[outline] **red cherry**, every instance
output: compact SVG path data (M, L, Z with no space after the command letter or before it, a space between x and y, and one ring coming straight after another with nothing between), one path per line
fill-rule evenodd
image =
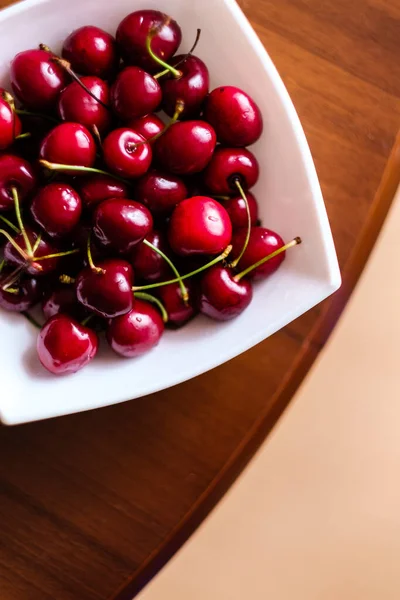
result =
M111 125L111 112L86 92L78 82L74 81L67 86L60 94L58 102L58 113L63 121L70 121L79 123L92 131L95 126L102 135L109 130ZM81 77L81 81L91 93L104 104L108 105L110 101L110 91L107 83L97 77L89 76Z
M29 162L17 156L9 154L4 154L0 156L0 211L2 211L14 209L14 202L11 190L12 186L17 189L20 204L24 203L36 186L36 176Z
M64 43L62 51L62 56L70 63L73 70L83 75L91 75L107 79L117 70L119 60L116 42L114 38L107 32L95 26L84 26L72 32L67 38Z
M132 310L126 314L112 320L109 325L106 334L108 342L113 350L122 357L130 358L139 356L149 351L158 344L161 337L164 331L164 324L160 314L150 303L141 301L136 299Z
M11 146L16 138L22 132L22 125L18 116L7 101L2 97L0 92L0 150L4 150Z
M248 219L246 205L242 197L240 195L227 200L223 201L223 205L230 217L233 229L237 229L248 226ZM251 223L253 226L257 224L258 220L258 204L253 194L247 191L246 193L251 219Z
M203 103L209 91L209 73L207 67L203 61L197 57L192 55L187 57L181 64L180 62L184 57L184 55L174 57L173 65L180 63L177 67L182 74L181 77L177 78L171 75L161 80L162 92L163 96L162 107L167 114L172 117L175 113L177 101L182 101L184 105L184 109L179 118L193 118L198 117L201 111Z
M31 278L25 277L9 287L12 289L17 289L19 293L12 293L2 289L2 284L10 273L8 272L7 274L3 273L0 279L0 307L6 310L16 312L23 312L28 310L38 303L42 294L42 288L39 282L36 278Z
M125 314L131 310L133 305L133 294L132 290L133 282L133 271L131 266L128 262L117 259L110 259L99 262L96 266L103 271L97 272L88 267L81 271L76 280L76 291L78 300L82 305L101 317L110 318Z
M216 320L225 321L235 318L247 308L251 302L253 294L251 283L244 279L237 282L234 278L234 273L230 270L219 265L217 265L206 271L201 281L200 311L204 314Z
M74 373L86 366L96 355L98 348L98 339L95 332L66 315L62 314L53 317L44 325L38 337L37 344L37 351L41 364L51 373L57 375L61 375Z
M105 139L103 143L103 152L104 160L108 168L114 173L122 177L130 179L138 178L147 172L151 164L152 158L152 151L149 143L143 143L145 140L142 136L130 129L124 128L120 128L111 132Z
M204 182L206 186L212 194L217 195L231 194L233 191L238 192L234 183L237 177L244 188L248 189L254 186L258 179L259 175L259 165L255 156L249 150L242 148L239 149L219 147L216 150L204 174Z
M207 99L204 115L204 119L210 123L214 128L219 142L227 146L240 147L248 146L256 142L261 136L263 129L263 121L261 113L257 105L251 97L245 92L233 86L226 86L217 88L211 92Z
M69 315L79 320L85 317L85 310L82 305L78 304L75 288L74 286L63 285L52 290L51 293L46 296L42 303L42 310L46 320L60 313Z
M210 161L213 155L216 144L216 136L212 127L201 121L186 121L176 123L169 128L156 142L154 145L155 156L163 168L175 174L188 175L202 171Z
M43 141L40 148L40 158L49 162L67 165L74 165L88 167L93 167L96 157L96 144L92 136L86 127L78 123L69 122L60 124L50 131Z
M15 56L10 65L10 71L11 85L14 93L18 99L23 103L26 108L33 110L46 111L54 108L60 92L67 85L69 77L62 67L52 60L52 54L44 50L34 49L21 52Z
M71 232L76 226L80 219L82 208L82 203L80 198L76 191L67 184L59 183L51 183L40 189L34 198L31 205L31 213L34 219L45 231L50 237L58 237L63 236Z
M132 263L136 277L150 282L154 281L158 281L167 276L175 277L164 258L141 241L134 249L132 255ZM146 235L146 240L163 252L168 255L168 246L166 238L163 233L157 231L153 231Z
M59 257L48 259L34 263L35 259L49 255L58 253L59 249L42 237L34 254L35 258L31 261L27 261L21 256L10 242L7 242L4 248L4 259L11 265L24 268L26 272L32 275L41 276L46 275L56 270L60 261ZM27 250L24 238L22 233L17 235L13 238L15 242L25 253ZM25 226L26 233L32 246L34 246L39 234Z
M176 176L158 171L152 171L147 173L141 178L138 181L135 188L135 196L138 201L146 205L155 216L168 216L178 204L188 197L188 191L184 182Z
M149 114L145 116L138 119L133 120L128 123L128 127L144 137L145 139L149 140L160 133L164 130L165 126L164 122L155 114Z
M196 315L197 311L196 307L197 299L197 292L194 282L188 279L184 281L185 287L187 288L189 295L189 303L185 303L182 298L182 291L178 283L169 284L158 288L158 295L168 314L168 324L177 327L181 327Z
M104 175L98 175L96 174L80 178L77 184L77 189L85 207L91 209L101 202L110 198L124 198L128 197L128 186L122 182L116 181L113 177Z
M124 59L127 63L137 65L150 72L156 72L160 70L159 66L150 56L146 47L146 41L150 31L153 28L158 28L157 34L153 37L151 45L152 50L156 56L167 62L176 52L181 42L182 36L181 30L178 24L161 12L153 10L140 10L130 14L122 20L117 29L116 38Z
M232 235L232 226L227 212L219 203L209 197L197 196L185 200L176 207L172 215L169 225L168 237L172 250L179 255L185 256L197 254L215 255L223 252L230 243Z
M126 68L120 72L111 89L111 104L115 113L121 120L126 121L142 117L157 110L161 102L162 96L160 85L151 75L138 67L132 66Z
M132 250L134 246L141 242L151 230L153 226L153 221L151 213L146 207L139 203L131 200L117 198L105 200L100 204L96 208L93 219L93 233L102 246L109 248L122 253L127 253Z
M261 227L253 227L251 231L249 242L246 250L238 266L238 269L244 270L258 262L258 261L284 246L284 241L279 235L271 230ZM261 265L249 273L247 277L256 280L263 279L275 272L279 268L286 256L286 251L282 253ZM238 257L242 249L247 233L245 229L241 229L236 232L233 237L232 242L233 247L231 255L232 259Z

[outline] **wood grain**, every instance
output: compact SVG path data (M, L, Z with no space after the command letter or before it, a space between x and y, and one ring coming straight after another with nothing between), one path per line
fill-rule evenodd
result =
M106 600L136 573L141 576L118 598L128 598L158 567L206 513L270 429L330 331L320 323L334 323L346 296L336 308L330 300L244 355L196 379L150 397L98 411L9 429L0 428L0 515L3 533L0 537L0 596L2 600ZM244 0L243 7L279 69L300 115L316 162L341 263L347 274L362 246L369 251L390 202L389 195L370 209L400 123L400 4L394 0ZM349 293L356 280L356 275L345 288Z

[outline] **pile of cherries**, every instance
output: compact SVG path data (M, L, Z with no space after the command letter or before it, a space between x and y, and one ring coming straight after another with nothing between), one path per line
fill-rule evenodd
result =
M11 92L0 89L0 236L2 240L0 267L0 307L32 317L26 312L40 303L45 320L38 336L37 349L41 364L55 375L75 372L90 362L98 351L98 334L103 331L111 348L122 357L137 357L157 345L166 325L175 328L184 325L199 312L219 321L237 317L252 301L252 281L270 276L282 263L287 249L301 242L299 237L285 245L280 235L259 225L257 200L249 191L259 179L259 164L248 146L259 140L263 127L261 112L248 93L230 85L209 91L209 72L203 61L192 53L176 55L182 36L178 23L158 10L140 10L128 15L119 25L115 37L95 26L85 26L72 32L64 43L60 57L45 45L16 54L10 65Z

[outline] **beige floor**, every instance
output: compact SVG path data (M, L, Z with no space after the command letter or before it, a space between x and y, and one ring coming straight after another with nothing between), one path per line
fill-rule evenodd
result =
M327 347L289 409L253 461L217 508L179 553L139 596L141 600L398 600L400 596L400 218L400 194L359 285Z

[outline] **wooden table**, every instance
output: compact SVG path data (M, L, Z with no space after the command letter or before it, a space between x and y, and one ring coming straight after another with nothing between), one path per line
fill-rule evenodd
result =
M0 595L3 600L129 600L189 534L220 497L276 421L318 353L343 306L368 255L391 201L386 193L373 200L400 123L400 3L395 0L243 0L243 7L278 67L300 114L317 165L345 280L341 293L245 354L207 374L169 390L142 399L93 412L25 426L0 429L0 519Z

